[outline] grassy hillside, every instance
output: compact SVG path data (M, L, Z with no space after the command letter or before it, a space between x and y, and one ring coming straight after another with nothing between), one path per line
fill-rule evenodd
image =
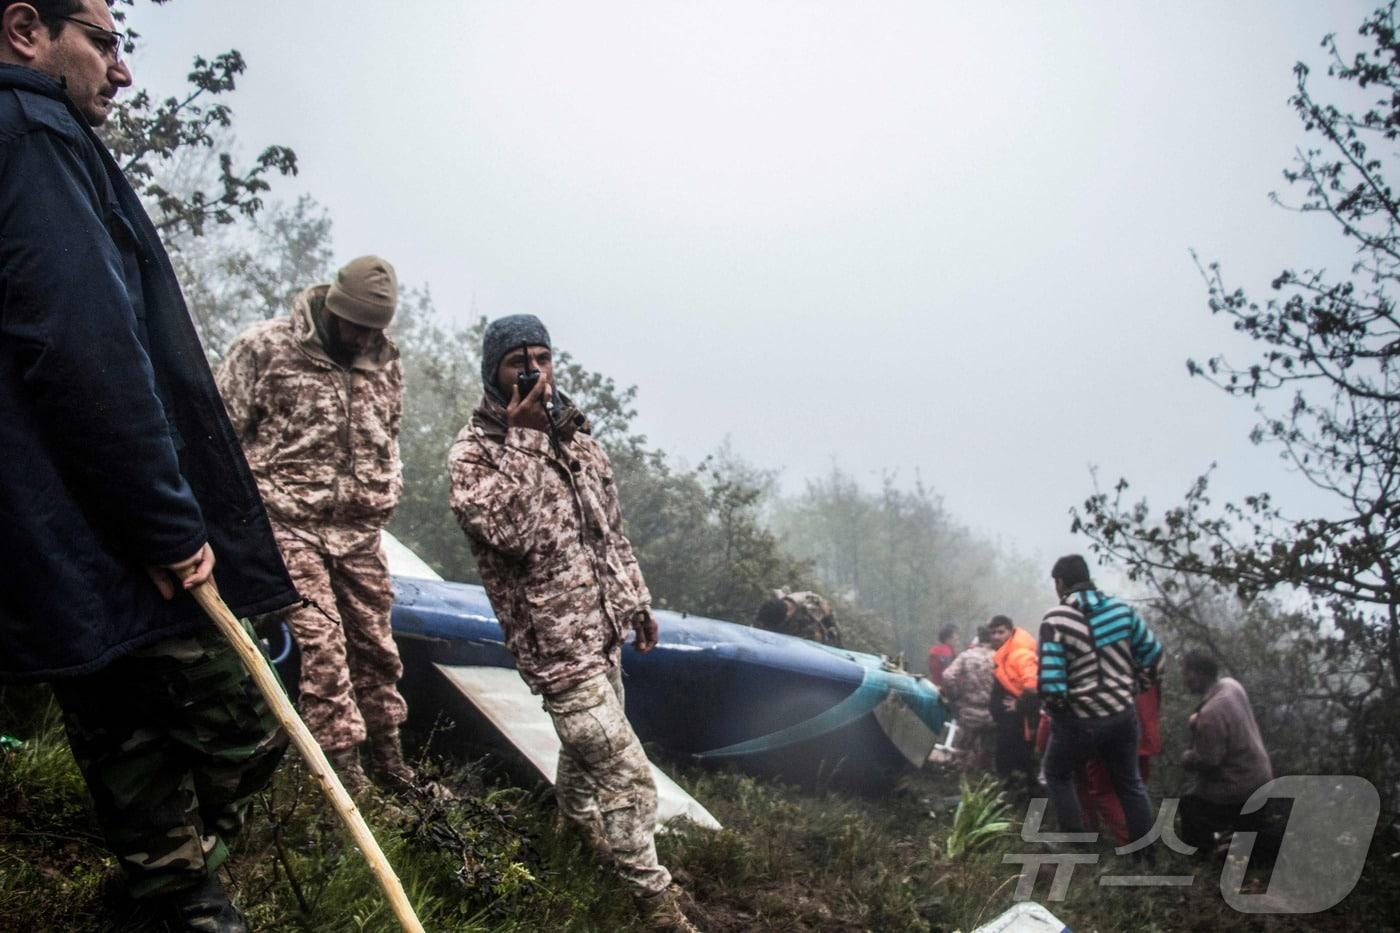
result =
M967 931L1011 906L1018 868L1001 862L1003 854L1023 848L1014 829L977 838L967 834L970 805L955 831L956 778L947 774L918 773L877 798L818 788L800 789L670 762L672 773L725 824L723 833L690 830L667 834L660 842L662 857L696 898L695 920L707 931ZM626 895L583 851L572 834L557 827L548 788L519 788L485 762L428 762L466 791L463 800L446 806L424 802L370 805L367 815L430 931L625 931L637 928ZM122 895L114 863L101 848L58 718L44 689L0 691L0 732L23 739L24 747L0 754L0 930L114 931L143 929L148 918ZM393 931L394 921L357 854L345 845L306 772L289 758L271 789L261 795L226 876L256 929L282 931ZM1065 901L1048 905L1075 930L1346 930L1394 928L1400 919L1400 847L1391 832L1378 838L1366 876L1348 901L1324 915L1288 918L1246 917L1225 907L1216 888L1220 862L1207 863L1191 889L1102 889L1094 883L1101 869L1081 867ZM1175 873L1192 869L1172 858L1161 869ZM1047 869L1036 890L1043 901L1050 885ZM950 858L950 835L954 851L971 838L969 850Z

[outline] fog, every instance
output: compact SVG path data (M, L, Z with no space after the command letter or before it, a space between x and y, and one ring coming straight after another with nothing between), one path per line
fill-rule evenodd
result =
M1303 135L1287 103L1298 58L1318 63L1323 33L1353 35L1366 3L1011 4L751 2L332 4L183 0L130 14L143 40L133 60L138 85L166 95L179 89L192 56L239 48L249 67L230 103L245 156L274 141L297 150L302 175L275 185L275 198L311 193L333 216L338 258L374 251L394 261L403 283L430 285L439 309L457 320L532 311L585 366L639 387L640 426L653 443L693 463L724 442L795 489L835 465L873 483L885 470L932 485L961 520L1023 553L1047 557L1084 545L1070 536L1067 510L1092 491L1091 465L1107 483L1123 474L1165 506L1215 460L1224 494L1267 488L1317 509L1272 451L1248 444L1251 408L1186 375L1186 358L1248 351L1206 308L1206 290L1189 250L1222 263L1229 281L1265 294L1270 277L1289 264L1345 266L1344 246L1322 221L1287 212L1268 202Z

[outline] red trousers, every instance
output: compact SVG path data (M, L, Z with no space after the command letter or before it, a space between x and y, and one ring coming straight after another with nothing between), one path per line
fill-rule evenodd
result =
M1130 843L1125 815L1109 778L1108 771L1100 761L1091 759L1078 769L1073 777L1085 828L1111 835L1118 846ZM1151 755L1160 751L1160 739L1158 726L1158 709L1160 701L1160 686L1154 684L1150 690L1137 696L1137 707L1142 737L1139 748L1139 771L1144 784L1149 780ZM1036 740L1037 751L1044 752L1049 735L1049 716L1042 715L1037 731Z
M1126 845L1130 841L1124 812L1110 780L1107 769L1100 761L1090 759L1074 775L1075 788L1080 801L1082 816L1086 829L1111 835L1118 846ZM1140 755L1138 759L1140 773L1144 783L1148 780L1150 769L1150 756Z

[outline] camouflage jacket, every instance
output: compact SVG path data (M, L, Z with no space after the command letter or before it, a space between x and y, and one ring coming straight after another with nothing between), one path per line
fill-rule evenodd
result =
M947 698L953 701L957 709L957 720L962 727L991 725L992 720L989 706L994 676L993 650L987 646L978 644L969 647L954 658L943 674L943 690Z
M324 301L327 286L314 286L295 297L289 317L258 323L233 343L217 374L218 387L279 535L291 534L338 555L378 544L379 532L390 520L403 487L398 438L402 413L402 373L397 347L386 335L369 354L361 354L347 369L332 361L320 344L311 315Z
M559 417L560 454L553 450L548 433L517 427L507 429L502 405L486 397L456 439L449 456L452 507L467 536L483 582L523 679L535 693L558 694L616 665L623 635L638 611L650 608L650 596L624 528L610 461L599 444L587 433L586 419L562 398Z
M798 637L839 647L841 643L840 633L834 619L831 605L825 598L810 590L783 594L781 598L793 606L793 611L788 618L783 632Z

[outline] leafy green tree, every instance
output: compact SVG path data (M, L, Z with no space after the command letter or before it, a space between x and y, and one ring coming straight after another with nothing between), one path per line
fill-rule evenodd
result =
M404 416L399 440L404 472L404 494L389 529L449 580L477 582L476 563L449 507L448 451L457 433L468 421L481 396L480 349L486 320L482 319L468 327L454 328L443 323L426 288L402 294L393 329L404 368Z
M188 231L169 231L165 238L172 246L171 259L206 349L213 361L220 359L232 340L253 323L286 314L296 293L313 284L329 281L333 273L332 226L327 212L308 195L291 204L276 203L266 206L254 220L212 229L197 237Z
M310 283L324 280L330 261L330 219L315 201L305 196L291 206L264 203L274 176L296 174L296 156L287 146L268 146L249 164L240 164L231 108L224 102L247 67L239 52L231 50L209 59L196 55L185 91L160 99L148 89L138 89L118 97L112 118L99 131L155 220L207 350L216 361L233 338L252 322L284 312L292 293ZM117 0L113 18L128 28L127 55L138 51L139 35L128 27L134 0ZM135 73L140 77L139 53Z
M723 448L692 470L675 470L655 451L637 461L646 470L633 469L618 478L632 539L658 605L742 623L750 623L759 604L777 587L809 588L810 573L805 563L789 556L766 526L762 515L774 492L772 477Z
M1244 598L1202 576L1177 574L1148 568L1138 576L1147 594L1138 607L1169 650L1169 661L1195 646L1207 649L1219 658L1223 672L1245 683L1276 773L1347 773L1368 775L1384 786L1399 774L1391 747L1374 739L1378 729L1400 727L1395 711L1384 708L1384 657L1355 651L1344 641L1337 639L1306 604L1266 595ZM1187 738L1186 720L1198 700L1169 680L1161 719L1168 744L1161 771L1165 786L1180 786L1186 777L1175 765Z
M250 164L238 165L230 151L218 151L233 125L233 111L221 98L236 89L236 81L246 70L246 62L237 50L229 50L211 58L195 55L185 91L158 100L149 90L139 89L118 98L112 117L99 131L138 194L155 207L156 226L164 233L182 228L199 237L210 223L228 225L240 218L253 218L263 206L263 198L270 189L270 177L297 174L296 153L282 145L267 145ZM161 182L163 164L194 149L214 153L216 169L197 186L180 192ZM133 6L135 0L119 0L113 16L121 23L128 21L126 7ZM126 51L133 52L138 35L130 31Z
M1355 250L1355 262L1345 275L1321 268L1285 269L1271 282L1272 296L1261 300L1228 285L1217 263L1203 269L1212 310L1257 344L1257 356L1242 363L1218 356L1187 368L1232 396L1255 400L1261 420L1251 435L1255 443L1276 445L1287 462L1331 501L1315 516L1289 516L1266 491L1216 509L1208 496L1208 474L1195 482L1182 503L1157 517L1143 501L1129 502L1127 482L1092 495L1074 516L1074 528L1087 534L1102 557L1120 561L1140 580L1158 573L1162 592L1175 593L1184 578L1202 578L1233 590L1247 605L1260 594L1297 587L1314 599L1309 615L1317 641L1313 648L1338 659L1338 673L1363 670L1368 681L1347 694L1366 698L1355 710L1360 720L1385 728L1355 741L1381 743L1395 759L1400 733L1395 715L1372 717L1372 710L1395 710L1400 667L1400 330L1393 294L1400 272L1400 203L1392 188L1400 123L1400 48L1394 2L1367 16L1358 31L1368 48L1348 55L1331 34L1323 40L1330 93L1371 103L1354 113L1318 95L1309 66L1298 63L1292 106L1309 141L1284 176L1300 195L1297 204L1277 203L1330 221Z
M922 671L924 654L944 624L955 624L965 638L992 615L1004 612L1023 625L1033 623L1053 597L1044 581L1046 574L968 530L949 515L939 497L917 479L909 490L900 487L894 474L885 474L877 491L867 489L836 467L827 476L808 483L802 494L779 505L773 522L783 546L796 556L810 561L829 597L843 603L842 632L851 628L846 619L857 618L864 645L904 654L908 668Z

